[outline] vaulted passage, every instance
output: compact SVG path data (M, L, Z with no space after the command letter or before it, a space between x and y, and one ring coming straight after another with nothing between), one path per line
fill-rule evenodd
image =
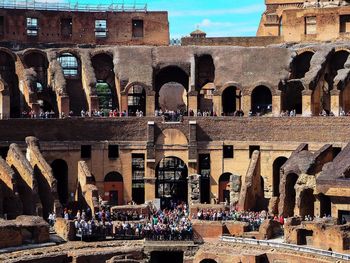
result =
M268 87L261 85L262 86L257 86L253 91L251 95L251 109L253 114L259 115L263 115L272 112L272 95L270 90Z
M290 79L299 79L304 77L306 73L310 70L310 63L312 58L314 54L315 53L310 51L306 51L298 55L294 58L292 63L291 66L291 72Z
M315 198L312 189L306 189L300 193L300 216L304 217L305 216L314 216L314 204L316 199Z
M97 81L96 85L96 89L97 95L99 99L99 108L106 110L114 109L118 108L118 101L116 89L115 84L115 79L113 59L109 54L102 53L94 56L91 59Z
M175 66L168 66L158 71L155 75L155 83L156 99L155 97L156 105L156 109L169 110L180 110L187 111L187 94L189 82L189 76L184 70L179 67Z
M57 181L57 190L59 198L60 203L63 204L67 204L68 198L68 167L67 163L63 160L62 159L58 159L53 161L51 165L53 173L53 175Z
M229 116L234 114L237 111L241 109L241 99L242 95L240 89L236 88L238 87L231 86L225 89L222 94L222 107L223 113L225 116Z
M171 203L187 202L187 182L188 170L186 164L180 159L176 157L166 157L161 160L157 166L156 171L156 197L161 199L161 207L166 208L171 207Z
M63 70L63 73L66 80L66 90L69 97L70 110L75 116L79 116L82 110L86 111L89 110L86 95L83 86L81 78L81 62L79 58L70 53L64 53L59 56L58 60L60 63Z

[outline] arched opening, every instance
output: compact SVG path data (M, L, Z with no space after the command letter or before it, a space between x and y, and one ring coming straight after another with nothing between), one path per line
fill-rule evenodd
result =
M215 71L215 66L211 55L205 54L207 55L195 56L196 70L196 90L199 91L198 105L198 109L203 112L208 110L208 112L213 111L213 93L214 89Z
M33 85L35 84L33 87L35 91L36 81L37 82L41 83L42 86L43 84L43 89L45 89L47 85L47 76L48 62L46 54L45 55L41 52L36 51L32 51L25 54L23 60L24 60L24 64L26 68L32 68L35 72L36 74L35 79L32 84Z
M155 83L156 99L155 97L156 105L156 109L162 109L164 112L166 109L161 107L161 103L166 106L169 104L173 106L178 104L182 106L185 105L187 108L187 94L189 82L189 76L184 70L177 66L168 66L158 71L155 75ZM163 86L168 83L164 88ZM161 94L161 89L163 90ZM186 97L186 99L183 98Z
M210 154L199 154L199 164L200 184L200 202L210 204L211 199L210 180L211 176L210 175L211 170L210 159Z
M229 116L234 115L235 112L241 109L241 99L242 95L240 89L234 86L230 86L225 89L222 94L222 107L223 113L225 116Z
M187 112L187 92L185 88L180 84L175 82L171 82L164 84L161 88L159 92L159 107L164 111L168 110L169 111L176 111L180 110L182 112Z
M173 203L187 202L188 193L187 192L187 180L188 172L187 167L183 160L179 158L175 157L164 157L159 163L156 168L156 197L160 199L162 208L167 208L172 207Z
M143 115L146 115L146 92L143 86L138 84L133 84L128 91L128 115L131 116L136 116L137 112L141 112L142 110Z
M63 53L58 57L58 61L60 62L66 82L66 90L69 97L70 110L72 115L79 116L82 110L86 111L89 109L86 95L83 86L81 78L81 62L79 58L70 53Z
M304 189L300 194L300 217L309 216L313 217L314 215L314 204L316 199L315 198L313 193L313 189Z
M67 163L63 160L62 159L58 159L53 161L51 165L52 169L53 175L57 181L57 190L60 203L64 205L67 204L68 198L68 167Z
M97 95L99 99L99 106L100 110L109 110L118 108L118 102L115 84L115 77L113 59L110 55L103 53L93 56L91 59L97 81L96 85L96 89Z
M293 173L291 173L286 176L285 193L285 209L284 207L285 213L285 217L290 217L294 215L294 209L295 205L296 197L295 185L298 179L298 175Z
M280 184L280 172L281 168L285 163L288 159L285 157L279 157L277 158L276 158L273 164L273 196L278 197L280 196L279 186Z
M282 91L282 111L287 111L289 112L295 110L297 115L298 114L302 114L302 92L304 89L303 85L299 82L288 82Z
M214 260L212 259L204 259L199 262L201 263L218 263Z
M255 88L252 93L251 98L251 107L252 113L260 116L261 115L267 114L272 112L272 95L270 90L267 86L260 85Z
M232 174L230 173L224 173L220 176L219 181L219 202L230 202L230 190L229 188L230 178Z
M123 184L123 178L121 174L117 172L110 172L105 176L104 181L104 193L105 201L107 201L112 205L121 205L124 203L123 200L123 195L124 191Z
M293 60L291 66L291 70L290 79L299 79L303 78L308 71L309 71L311 63L310 63L312 58L314 54L314 52L310 51L306 51L296 56Z
M0 73L1 77L7 85L9 90L10 100L10 116L4 116L2 117L7 117L16 118L20 117L21 110L20 103L21 97L22 95L19 89L18 84L18 78L16 74L14 58L8 53L4 51L0 51Z

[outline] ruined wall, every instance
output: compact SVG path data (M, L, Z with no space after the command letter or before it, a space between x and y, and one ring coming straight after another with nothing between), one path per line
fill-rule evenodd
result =
M1 9L0 14L4 20L3 33L0 37L4 44L15 43L19 43L30 46L46 43L55 43L55 45L97 44L102 45L126 44L133 45L168 45L169 41L169 29L167 12L77 12L75 11L69 12L30 10L21 10ZM38 19L38 32L37 36L27 36L26 27L26 17L33 17ZM107 37L101 38L95 37L95 20L102 19L107 20ZM144 37L132 37L132 19L143 20L143 33ZM62 19L71 19L72 32L66 36L62 33Z
M238 46L247 47L262 46L266 46L276 44L280 44L284 42L282 37L276 36L261 36L257 37L213 37L199 38L185 37L181 39L181 46L189 46L193 45L200 46Z
M38 184L36 179L34 175L34 171L29 162L25 157L18 146L15 144L11 144L7 156L6 161L11 167L15 173L15 177L17 182L18 192L23 204L23 213L27 215L42 215L42 205L39 197Z
M84 161L79 161L78 164L78 183L77 181L78 186L76 187L78 187L76 195L79 199L77 201L82 201L88 205L91 209L92 214L95 214L99 206L98 190L93 181L93 179L88 167ZM80 200L80 198L83 198L83 200Z
M259 151L254 151L252 155L247 173L243 182L239 201L238 202L238 208L243 211L254 210L258 211L264 208L264 194L261 181L260 153Z

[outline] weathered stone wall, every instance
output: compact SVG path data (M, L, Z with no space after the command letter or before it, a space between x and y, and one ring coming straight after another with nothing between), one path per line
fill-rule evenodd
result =
M1 37L2 43L11 46L19 43L25 46L42 45L49 43L55 43L55 45L69 45L84 44L89 45L93 44L102 45L125 44L134 45L168 45L169 41L169 31L168 16L167 12L69 12L69 17L65 12L41 10L21 10L1 9L0 15L4 17L4 33ZM38 33L37 37L31 37L26 34L26 17L33 17L38 18ZM95 37L95 19L103 19L107 20L107 37L103 38L99 38ZM144 37L132 37L132 19L139 19L143 20L144 25L143 29ZM62 25L61 18L72 18L72 34L66 37L62 35Z

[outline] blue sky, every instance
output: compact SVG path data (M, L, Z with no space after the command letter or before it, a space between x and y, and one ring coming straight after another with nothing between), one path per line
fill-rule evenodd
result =
M187 35L198 27L202 30L206 32L209 37L222 36L254 36L257 30L261 15L265 9L264 0L180 0L116 0L115 2L128 4L139 3L146 3L148 6L148 10L160 10L169 12L170 31L171 38L179 38ZM99 0L78 0L79 3L102 4L109 4L113 1ZM75 3L75 0L40 0L38 1L59 2L68 2Z

